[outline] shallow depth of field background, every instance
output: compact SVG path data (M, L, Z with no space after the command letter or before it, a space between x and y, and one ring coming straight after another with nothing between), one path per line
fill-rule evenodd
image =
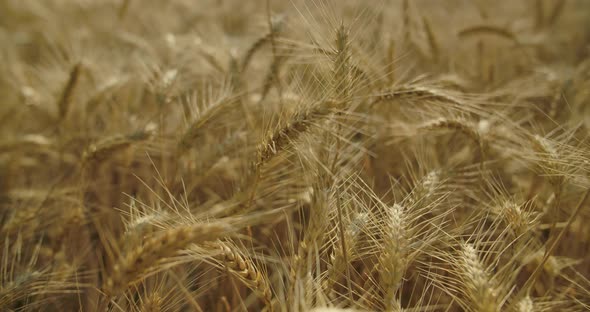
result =
M447 0L247 0L103 0L5 0L0 2L0 311L584 311L590 309L590 3L586 0Z

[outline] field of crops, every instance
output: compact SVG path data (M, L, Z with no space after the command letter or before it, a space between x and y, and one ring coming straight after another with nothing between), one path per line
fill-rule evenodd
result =
M471 311L476 312L581 311L590 310L590 7L588 0L117 0L1 0L0 5L0 311L316 311Z

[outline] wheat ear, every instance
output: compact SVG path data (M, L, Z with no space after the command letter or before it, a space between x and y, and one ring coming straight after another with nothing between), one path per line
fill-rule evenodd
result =
M162 311L162 307L165 303L165 299L161 297L158 293L151 293L141 300L141 308L140 310L144 312L158 312Z
M351 72L350 59L351 58L350 51L350 46L348 30L343 24L336 30L335 51L333 55L333 89L337 98L345 99L349 96L351 80L350 74Z
M256 194L262 167L282 151L286 149L303 133L307 132L313 124L328 118L332 115L332 108L336 107L336 102L332 101L327 101L310 109L298 112L290 121L279 127L275 131L270 133L258 146L257 151L257 159L254 165L254 179L247 204L247 209L252 206Z
M68 80L63 90L60 98L58 104L58 116L59 120L65 119L70 109L73 95L75 89L78 83L79 79L81 75L82 67L82 63L78 63L73 66L70 72Z
M422 129L428 130L445 129L449 129L459 131L463 133L477 143L481 156L480 167L484 170L485 152L485 142L480 132L477 128L466 121L461 120L457 119L451 119L441 118L436 120L428 122L419 127Z
M246 71L245 70L249 64L251 59L256 52L269 42L273 34L272 32L268 32L268 33L256 40L250 47L246 52L243 58L241 69L242 71Z
M393 85L396 77L395 78L396 68L395 63L396 51L396 47L395 43L393 39L389 39L386 57L387 63L385 64L387 80L388 85Z
M157 266L160 260L172 256L177 252L192 243L200 243L216 239L228 233L232 230L228 224L214 223L204 224L185 226L169 229L158 235L148 238L145 243L126 252L118 259L112 267L112 273L107 277L105 290L108 294L115 295L119 294L127 288L129 284L135 282L143 274Z
M333 61L333 90L335 98L345 103L347 102L351 91L351 85L350 46L348 30L342 23L336 32L335 48L336 48ZM339 249L341 257L345 270L347 287L349 299L352 300L353 296L352 291L352 284L349 264L349 259L351 250L347 246L348 243L352 243L352 241L347 241L343 213L343 206L341 198L340 189L337 187L336 201L338 230L340 244ZM341 141L339 137L336 137L336 152L333 158L330 168L330 172L335 178L337 174L337 166L339 159ZM338 122L336 125L336 133L341 133L341 126Z
M198 116L189 126L182 136L181 136L177 146L180 153L187 151L193 146L195 141L207 132L206 125L217 115L221 112L234 106L238 99L231 99L227 97L221 97L208 105L200 111L199 110Z
M317 104L309 110L303 110L299 112L285 124L269 134L259 145L258 150L258 157L257 166L261 166L269 161L282 151L286 149L290 146L291 142L296 141L301 134L307 132L314 123L317 123L331 116L333 109L339 105L334 101L327 101Z
M291 265L290 277L291 287L290 285L291 299L298 292L301 280L306 288L311 282L311 269L309 266L308 258L313 252L317 252L319 247L323 244L325 235L324 232L328 224L328 217L330 194L320 186L313 189L312 200L310 207L309 223L303 237L299 242L297 250ZM306 300L313 290L311 289L304 289Z
M0 308L9 310L10 312L11 304L37 294L41 294L47 283L44 279L44 275L42 272L34 271L32 272L23 272L10 281L6 281L2 280L2 285L0 285Z
M537 29L541 29L544 25L544 7L543 0L535 0L534 7L535 5L535 26Z
M255 53L261 49L262 47L271 42L282 29L283 25L283 19L279 17L277 18L269 18L269 23L270 31L256 40L245 53L242 62L241 71L245 71Z
M550 259L552 254L559 243L574 221L578 216L585 202L590 194L590 189L586 189L574 210L568 219L565 225L561 230L554 238L549 240L547 243L548 249L546 246L545 252L542 259L533 272L529 277L518 293L513 297L520 298L524 297L525 293L529 291L533 284L534 284L544 268L546 263ZM555 227L553 224L552 226L554 229Z
M358 213L348 225L344 234L344 239L346 240L346 244L341 244L338 240L334 245L334 250L331 255L327 270L327 276L325 284L325 289L329 292L332 297L334 297L334 287L342 275L342 271L346 272L346 267L349 266L350 257L353 255L359 241L361 232L367 221L367 213ZM347 251L342 251L343 246L347 247ZM343 256L347 254L347 258Z
M557 0L555 5L551 11L551 13L548 18L547 25L550 26L554 25L557 20L563 11L564 8L566 3L566 0Z
M461 38L465 38L475 36L487 34L494 35L504 38L511 41L515 43L519 43L518 39L514 33L507 29L498 26L492 25L478 25L466 28L458 32L458 36Z
M127 14L131 1L132 0L123 0L118 10L118 16L119 20L123 20Z
M268 71L265 77L262 87L260 101L261 102L267 97L270 91L273 84L276 84L280 94L282 94L282 90L279 79L280 71L281 67L285 62L288 56L284 55L276 55L273 59Z
M395 204L386 211L387 216L385 234L383 240L383 250L379 260L379 264L382 270L380 277L380 285L384 292L383 302L384 300L385 311L399 311L400 303L397 296L408 262L409 247L410 241L409 234L406 228L409 222L403 207L399 204Z
M423 17L423 20L424 30L427 36L428 42L432 55L434 61L440 60L439 59L440 49L439 49L435 34L430 24L430 23L426 17Z
M227 268L229 272L238 278L246 286L253 291L264 301L267 311L273 311L272 301L273 297L269 283L266 277L255 265L252 260L246 258L236 249L224 243L219 243L218 246L221 251L221 264Z
M148 131L140 131L138 132L124 136L116 136L108 137L90 145L83 153L82 158L82 162L83 166L89 166L103 161L111 157L115 153L127 150L129 148L134 144L149 139L152 133Z
M220 60L219 61L215 54L207 49L208 48L202 47L198 47L198 52L208 64L218 72L221 73L225 73L226 71Z
M371 96L375 99L371 102L371 106L381 102L388 101L406 99L415 99L439 101L460 105L463 103L461 100L436 88L412 85L401 85L390 91L387 91Z
M538 135L534 135L532 138L532 145L534 150L543 156L540 161L541 170L545 171L548 175L548 181L554 189L555 198L553 206L549 214L551 221L550 235L552 239L555 235L555 229L559 215L559 208L561 201L563 186L565 182L565 178L559 164L561 163L557 150L550 141Z
M498 286L486 270L484 265L480 260L478 256L477 251L474 246L468 243L462 243L458 261L458 269L460 273L461 283L464 288L464 293L470 301L470 305L475 306L474 311L489 312L495 312L500 311L501 299L498 295Z
M517 303L517 311L520 312L534 312L535 310L535 306L533 301L530 296L527 296L523 298Z
M411 32L410 25L411 21L410 16L410 12L409 1L407 0L403 0L402 4L403 20L402 18L403 26L403 34L404 44L409 44L411 39Z

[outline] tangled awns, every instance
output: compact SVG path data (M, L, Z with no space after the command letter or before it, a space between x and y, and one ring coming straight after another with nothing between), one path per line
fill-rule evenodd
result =
M267 311L471 311L475 312L590 311L590 2L586 0L57 0L1 0L0 5L0 311Z

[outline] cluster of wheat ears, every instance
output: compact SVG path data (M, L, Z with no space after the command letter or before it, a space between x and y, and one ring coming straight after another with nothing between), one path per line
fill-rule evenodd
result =
M587 0L371 0L100 0L2 0L0 6L0 311L516 311L582 311L590 309L590 4Z

